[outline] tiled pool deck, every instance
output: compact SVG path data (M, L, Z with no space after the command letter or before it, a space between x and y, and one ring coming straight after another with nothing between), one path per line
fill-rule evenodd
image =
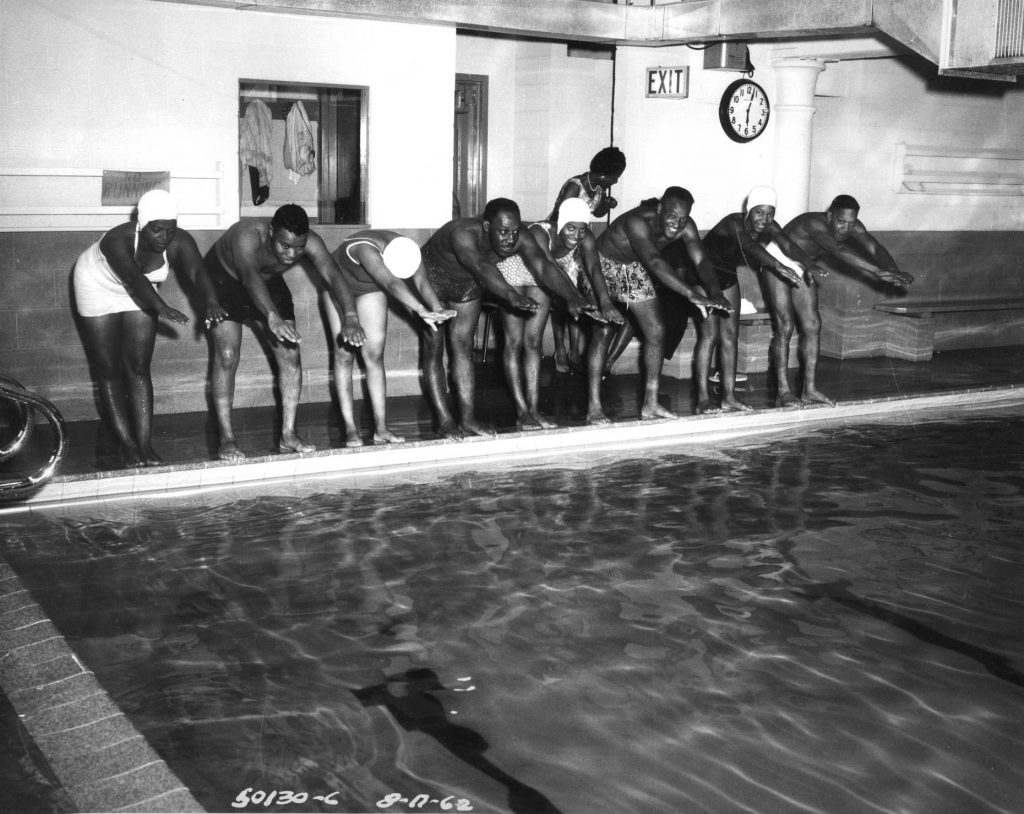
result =
M516 433L507 392L494 367L482 368L478 378L480 416L499 430L495 439L474 438L459 442L435 439L423 399L397 398L389 404L392 429L409 439L399 447L342 448L336 413L330 404L302 406L301 431L320 451L303 455L258 454L274 442L274 410L239 411L240 444L251 453L246 463L233 465L209 459L215 442L205 416L156 417L155 445L171 464L132 471L107 469L110 447L96 421L70 425L70 449L61 474L27 501L0 505L0 515L67 508L98 502L213 492L244 485L294 482L298 479L354 477L365 483L392 473L443 467L478 467L572 452L608 452L675 445L728 444L731 439L884 418L898 411L904 418L936 407L1024 404L1024 349L1001 348L937 355L931 362L914 364L887 359L822 360L818 383L839 403L834 407L772 409L765 374L752 376L740 394L755 411L741 414L692 415L691 382L664 378L662 403L685 416L680 420L637 421L639 384L636 376L611 376L606 384L606 406L615 423L604 428L584 425L585 401L581 377L557 376L545 369L542 411L560 422L558 429ZM80 811L199 811L203 810L112 701L22 585L0 553L0 686L19 718L0 728L0 745L28 735L42 755L68 805ZM21 466L44 454L46 437L39 438Z

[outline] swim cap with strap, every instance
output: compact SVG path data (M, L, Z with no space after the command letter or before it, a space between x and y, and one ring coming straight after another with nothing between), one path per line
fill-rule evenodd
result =
M385 265L394 276L405 280L413 276L421 264L421 253L418 245L408 237L399 236L392 239L386 246L382 253L382 258Z
M150 221L159 220L177 220L178 215L177 206L174 198L165 190L155 189L147 192L141 197L137 205L138 215L138 228L144 228Z

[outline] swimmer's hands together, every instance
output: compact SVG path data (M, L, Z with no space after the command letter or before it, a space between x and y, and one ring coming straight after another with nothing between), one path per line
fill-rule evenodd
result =
M572 314L574 319L578 319L579 315L585 315L598 322L603 323L607 323L608 321L601 309L594 303L590 302L586 302L576 312Z
M912 275L897 269L880 269L875 275L882 281L897 287L905 287L911 284L914 279Z
M457 316L457 311L450 309L445 309L438 311L428 311L424 310L419 312L418 315L433 331L437 331L437 325L447 321Z
M340 341L344 343L355 347L359 347L363 345L365 341L365 334L362 328L357 315L354 313L347 313L342 316L341 329L339 336Z
M227 312L215 301L207 303L204 324L207 331L224 321L227 317Z
M819 277L823 278L829 276L829 270L822 266L812 263L805 266L805 273L804 280L805 284L809 286L813 284Z
M604 318L603 322L619 325L624 324L625 320L618 308L608 300L600 304L600 313Z
M780 262L776 262L774 268L768 267L775 273L785 281L795 286L799 285L803 282L801 274L794 269Z
M723 295L713 298L709 298L694 292L688 298L697 307L701 314L702 318L706 319L710 310L719 310L725 313L732 313L734 309L728 302Z
M535 312L540 308L540 304L531 298L512 289L512 292L506 299L510 306L518 310L522 310L531 312Z
M180 311L164 304L158 308L158 316L163 319L182 325L187 325L190 321L189 317Z
M268 330L280 341L295 344L301 343L301 336L293 326L284 320L275 312L271 312L267 317Z

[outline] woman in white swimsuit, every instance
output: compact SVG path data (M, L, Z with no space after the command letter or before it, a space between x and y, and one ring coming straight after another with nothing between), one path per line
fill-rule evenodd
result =
M177 207L171 195L161 190L153 190L143 195L138 204L138 220L116 226L80 255L73 270L75 305L87 354L96 376L105 421L117 440L123 467L153 466L162 462L151 446L153 391L150 369L159 317L184 326L190 318L165 303L156 288L166 278L171 265L195 279L206 276L196 274L204 261L192 236L177 227ZM220 310L212 291L205 292L209 319L219 318Z

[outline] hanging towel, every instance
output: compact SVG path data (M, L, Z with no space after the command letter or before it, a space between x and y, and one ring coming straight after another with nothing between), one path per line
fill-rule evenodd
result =
M259 172L259 185L269 187L272 177L271 136L271 113L269 107L259 99L251 101L246 108L240 132L239 156L243 168L247 166L255 167Z
M288 177L296 184L301 177L311 175L316 169L313 134L305 107L301 101L295 101L287 115L284 148L284 165L289 170Z

